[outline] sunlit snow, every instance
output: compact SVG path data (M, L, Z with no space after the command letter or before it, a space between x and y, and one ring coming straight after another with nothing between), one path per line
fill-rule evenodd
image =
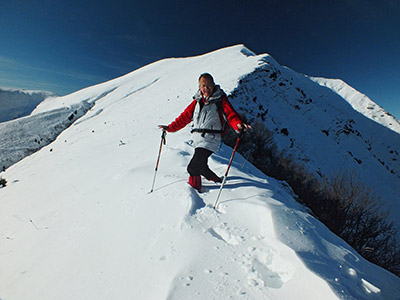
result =
M210 72L228 94L239 86L240 80L263 64L278 64L268 55L257 56L243 46L239 45L197 57L168 59L154 63L120 78L82 90L67 96L46 100L35 110L33 116L83 103L92 107L57 137L55 141L10 167L0 175L9 182L0 192L0 300L139 299L218 299L309 299L400 299L400 278L363 259L349 246L308 213L306 209L295 201L293 193L286 183L267 177L237 153L216 211L212 207L220 186L204 180L204 192L200 194L188 186L186 168L192 154L190 127L169 135L162 152L154 193L150 192L161 134L156 125L169 123L187 106L196 90L197 76L203 72ZM211 168L221 175L225 172L232 149L223 145L209 160ZM239 109L241 103L233 99L232 104Z

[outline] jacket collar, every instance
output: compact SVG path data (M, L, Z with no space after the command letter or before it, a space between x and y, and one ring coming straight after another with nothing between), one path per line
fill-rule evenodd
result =
M199 102L199 101L203 99L205 100L204 101L209 103L214 102L218 100L224 95L224 91L221 89L219 85L215 85L215 89L213 94L210 96L208 100L204 99L204 98L199 89L193 97L193 99L194 99Z

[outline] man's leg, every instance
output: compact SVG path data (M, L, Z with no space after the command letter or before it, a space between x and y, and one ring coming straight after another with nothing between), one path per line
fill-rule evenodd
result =
M205 177L207 180L211 180L217 182L221 182L221 178L216 175L208 166L208 159L211 155L213 152L209 150L202 148L196 148L195 151L194 155L187 168L187 170L191 176L197 176L201 175Z

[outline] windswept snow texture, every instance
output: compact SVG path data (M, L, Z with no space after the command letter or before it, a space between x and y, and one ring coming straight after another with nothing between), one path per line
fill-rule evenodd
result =
M0 122L3 122L18 118L29 115L34 109L38 104L46 98L55 96L53 93L45 91L35 91L15 89L5 88L0 88Z
M334 299L400 299L400 278L368 262L314 218L294 200L293 193L286 184L267 177L237 153L217 210L212 209L219 187L215 183L204 182L204 193L199 194L188 186L186 168L192 154L190 127L167 136L167 143L163 148L154 192L150 193L161 134L156 125L168 123L186 107L197 88L196 83L199 73L211 72L229 94L241 85L240 80L266 63L267 55L257 56L242 46L235 46L197 57L162 60L117 79L42 104L35 110L38 114L87 101L95 105L47 147L18 162L1 174L10 183L0 191L0 300L135 299L147 300L162 299L176 300L187 299L258 299L307 300ZM232 149L223 145L209 160L211 168L220 174L224 174ZM242 106L238 100L233 100L235 106Z

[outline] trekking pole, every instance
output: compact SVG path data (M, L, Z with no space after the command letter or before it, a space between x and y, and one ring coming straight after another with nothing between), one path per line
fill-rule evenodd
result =
M223 181L220 187L217 197L213 206L214 209L216 209L219 198L222 190L227 178L228 173L234 157L236 150L238 146L239 142L242 132L240 132L237 138L236 143L233 150L228 166L224 176Z
M160 146L157 160L156 164L154 177L153 180L152 187L150 193L152 193L154 189L155 182L158 169L158 167L160 159L162 147L163 143L165 146L166 142L166 133L168 133L164 130L163 129L162 133Z

